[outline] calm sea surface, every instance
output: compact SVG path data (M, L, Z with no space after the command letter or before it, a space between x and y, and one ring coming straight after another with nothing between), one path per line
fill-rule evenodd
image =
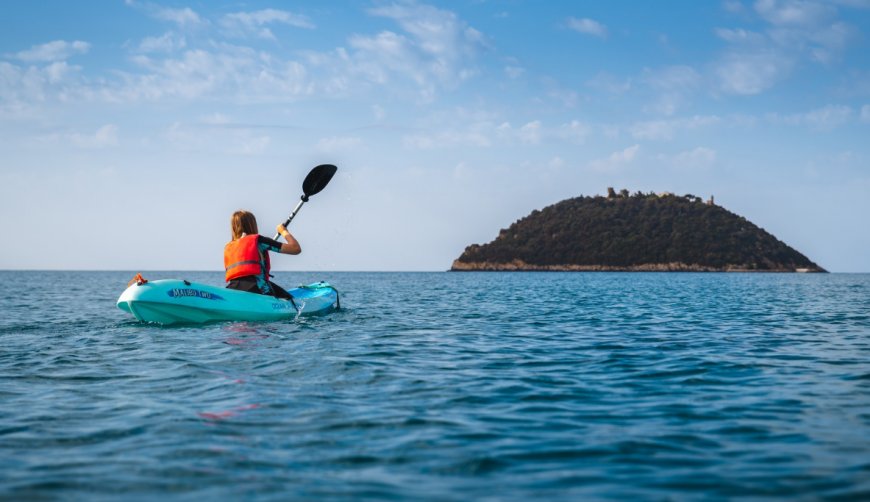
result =
M325 278L341 290L343 310L325 317L273 323L222 323L203 326L165 327L140 324L114 304L133 272L0 272L0 499L131 500L159 499L332 500L540 500L781 498L786 499L870 499L870 275L616 273L279 273L276 281L288 287ZM218 273L150 272L146 278L179 278L221 285Z

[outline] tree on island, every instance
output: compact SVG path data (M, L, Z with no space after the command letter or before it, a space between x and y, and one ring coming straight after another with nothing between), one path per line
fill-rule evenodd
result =
M680 197L666 192L662 195L639 192L631 196L626 188L618 193L608 187L607 197L585 196L569 199L533 212L500 232L497 238L488 244L469 246L454 263L453 270L684 270L825 271L806 257L744 218L691 194Z

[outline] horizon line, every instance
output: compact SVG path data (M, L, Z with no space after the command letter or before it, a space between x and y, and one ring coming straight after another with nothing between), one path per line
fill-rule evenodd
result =
M72 268L68 269L52 268L24 268L20 269L0 268L0 272L96 272L165 273L210 273L223 274L222 270L188 269L83 269ZM550 273L558 272L575 273L640 273L644 272L657 273L677 273L681 274L692 273L715 274L715 273L732 274L747 273L752 274L767 273L776 274L791 273L798 274L798 272L780 272L759 270L755 271L723 271L719 272L671 271L628 271L612 270L606 271L602 270L576 271L523 270L492 271L459 271L463 273L474 272L490 273L495 272L522 272L527 273L531 272ZM443 273L453 271L449 269L409 270L272 270L272 272L285 273ZM828 271L828 274L870 274L870 271ZM820 275L818 274L800 274L804 275Z

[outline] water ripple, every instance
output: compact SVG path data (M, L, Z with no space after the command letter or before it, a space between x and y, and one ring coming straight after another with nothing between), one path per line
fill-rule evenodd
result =
M200 498L355 500L524 500L740 498L863 499L870 493L870 275L715 274L443 274L279 274L278 281L288 284L327 278L342 289L344 310L326 317L274 323L226 323L203 326L161 327L138 324L113 306L130 273L45 272L34 289L20 292L16 273L0 271L0 473L0 499L109 499ZM186 279L219 284L219 274L185 273Z

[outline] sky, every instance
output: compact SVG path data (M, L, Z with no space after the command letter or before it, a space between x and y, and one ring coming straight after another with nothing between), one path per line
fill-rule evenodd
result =
M333 163L340 167L331 184L304 206L289 228L302 244L303 254L272 259L276 271L340 271L447 270L468 244L488 242L527 213L575 196L605 194L608 188L714 196L716 203L752 221L830 271L870 273L870 0L677 0L665 2L413 1L74 1L6 2L0 23L0 209L6 220L0 253L0 269L149 270L220 270L232 211L246 208L257 216L262 234L270 235L300 199L302 179L316 164Z

